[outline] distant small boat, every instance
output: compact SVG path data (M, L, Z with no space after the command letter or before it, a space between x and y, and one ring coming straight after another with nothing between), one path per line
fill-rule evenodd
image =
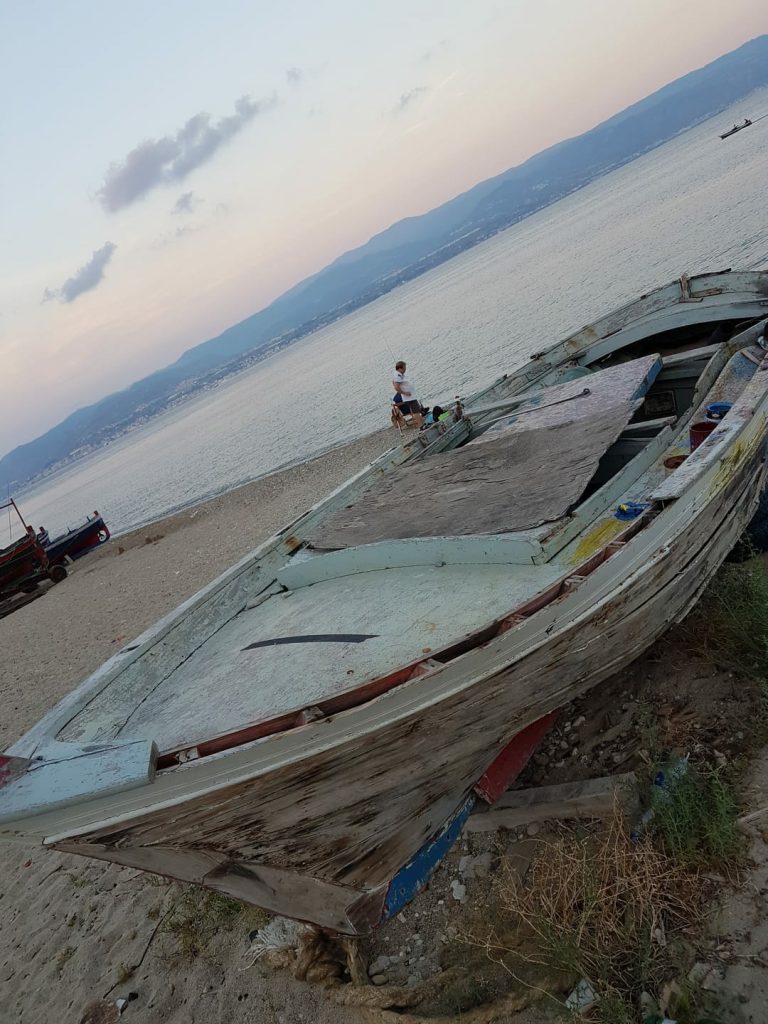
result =
M726 139L747 127L751 126L753 122L749 119L745 118L744 122L740 124L734 124L732 128L721 134L720 137L722 140Z
M93 515L86 518L85 523L58 536L45 542L44 546L50 565L64 565L67 559L76 560L82 557L101 544L106 542L110 536L110 532L103 518L98 511L94 511Z

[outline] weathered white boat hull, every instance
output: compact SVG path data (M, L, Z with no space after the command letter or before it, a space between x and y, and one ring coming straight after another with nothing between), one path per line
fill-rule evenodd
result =
M355 501L379 474L467 437L470 425L464 420L442 436L435 431L387 454L119 653L11 748L10 772L25 772L34 784L36 771L82 773L62 798L20 808L0 800L0 835L38 838L53 847L200 883L270 910L347 934L365 933L396 910L419 888L460 828L479 790L509 779L522 765L553 710L627 665L686 612L749 523L763 486L768 370L760 369L724 422L667 486L660 485L647 512L630 524L608 523L609 531L587 529L596 506L589 498L578 515L535 536L432 538L347 550L303 562L291 557L331 512ZM535 597L489 623L473 622L461 642L409 668L382 687L361 685L356 699L322 706L320 717L291 715L266 729L244 721L242 733L163 750L159 771L138 761L142 746L113 745L112 724L98 737L98 701L114 686L119 720L155 689L234 617L257 607L285 587L311 586L333 573L343 575L363 571L370 574L420 564L528 565L528 571L583 534L583 542ZM658 290L584 329L474 398L474 406L557 381L617 349L666 327L760 315L768 302L768 274L728 274L686 279ZM112 757L112 776L87 793L88 765ZM713 356L699 382L706 393L726 363ZM647 449L659 457L670 437L663 433ZM96 758L88 743L106 745Z
M644 530L585 579L576 592L533 615L530 620L421 681L417 694L402 686L368 705L307 728L305 743L296 750L296 737L275 737L254 746L250 777L169 807L162 807L50 841L57 849L82 853L195 881L273 910L347 933L365 932L380 921L392 882L390 866L393 860L406 864L462 805L497 753L527 725L628 665L684 613L731 549L754 512L763 483L762 447L765 435L765 412L756 418L737 459L713 466L695 493L660 513ZM287 747L283 764L276 748L270 753L271 769L258 771L270 746Z

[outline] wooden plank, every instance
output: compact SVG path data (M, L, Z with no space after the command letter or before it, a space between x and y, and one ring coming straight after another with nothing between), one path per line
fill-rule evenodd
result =
M95 750L83 750L73 746L68 756L58 756L50 760L31 761L27 770L0 788L0 823L19 820L95 798L118 793L145 785L154 780L157 749L153 743L142 740Z
M502 828L513 829L535 822L581 818L603 818L611 815L617 800L626 808L634 807L637 800L635 773L628 773L585 781L507 792L501 796L494 806L470 815L465 826L466 832L491 832Z
M367 931L377 922L386 887L381 886L370 894L378 897L369 920L356 918L355 909L361 903L359 891L351 887L333 884L292 871L284 871L264 865L231 860L224 854L215 850L185 849L168 845L126 850L114 849L104 844L80 845L63 841L55 847L62 852L86 855L95 859L131 866L169 878L205 886L252 905L299 920L309 920L323 927L344 933Z
M518 564L531 565L537 555L541 555L541 547L535 538L523 534L517 535L411 538L380 542L328 552L287 565L278 572L277 579L286 588L294 590L326 580L373 571L419 566Z
M310 537L313 547L325 550L363 545L378 541L414 537L507 533L531 528L561 518L581 495L606 449L628 423L631 412L657 376L662 362L652 354L590 375L588 388L582 380L572 381L536 393L516 412L497 423L461 449L400 469L369 489L355 505L334 512Z
M642 421L628 424L622 433L624 435L634 435L652 432L656 432L667 426L674 424L677 420L677 416L671 415L655 419Z
M663 357L662 362L664 369L675 367L694 361L708 360L711 356L715 354L719 348L721 343L717 343L690 349L688 349L670 354Z
M501 433L510 431L518 433L547 426L554 426L587 418L594 412L613 406L631 403L644 397L661 370L661 360L655 354L626 362L591 374L587 377L554 386L535 392L509 416L498 418L493 425L469 443L473 445L482 444L494 439Z
M616 439L630 417L633 407L626 404L596 413L581 421L578 432L569 422L513 434L506 432L494 441L433 458L414 467L401 470L373 488L351 508L337 511L312 534L311 543L318 549L344 548L392 539L433 536L510 533L560 519L579 498L594 473L606 448Z

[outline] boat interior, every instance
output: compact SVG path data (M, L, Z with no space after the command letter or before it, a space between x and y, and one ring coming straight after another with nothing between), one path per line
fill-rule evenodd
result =
M408 464L371 474L370 485L360 498L330 507L327 515L316 517L277 573L241 590L239 599L210 598L204 642L171 645L166 641L125 665L57 730L56 740L81 744L149 738L157 741L165 767L312 721L435 671L563 594L585 564L597 564L641 526L655 490L691 456L690 429L713 403L735 403L765 355L750 324L729 322L670 332L603 355L597 360L563 361L534 386L515 395L513 378L507 378L456 426L457 446L431 454L430 447Z

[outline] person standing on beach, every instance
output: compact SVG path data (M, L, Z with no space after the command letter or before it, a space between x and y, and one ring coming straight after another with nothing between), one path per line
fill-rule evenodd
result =
M406 362L401 360L395 364L395 371L393 377L393 385L396 393L401 396L401 400L398 404L398 408L403 415L411 414L414 426L421 427L423 420L421 405L410 382L406 378Z

